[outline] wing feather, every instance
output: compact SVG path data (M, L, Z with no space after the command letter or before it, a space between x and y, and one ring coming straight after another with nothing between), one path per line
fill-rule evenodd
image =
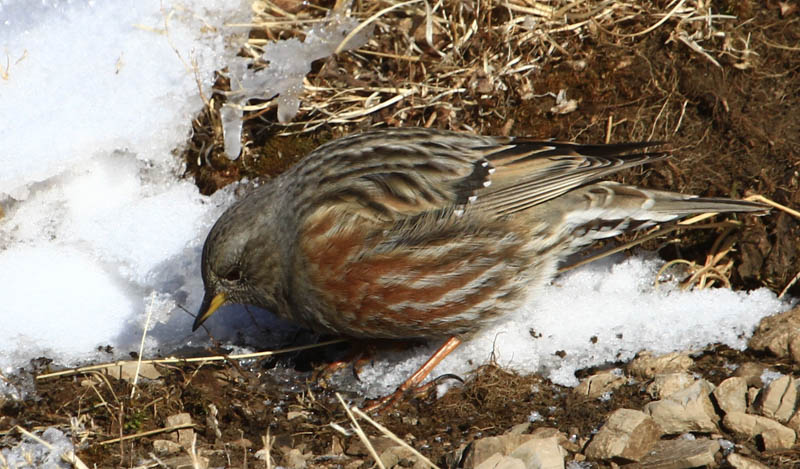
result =
M431 211L452 210L457 214L470 204L472 210L481 210L499 216L517 212L550 200L575 188L617 171L667 157L667 153L651 152L626 153L644 149L659 143L647 142L601 145L582 145L573 143L508 137L488 137L426 129L390 129L365 133L343 138L319 147L302 167L304 179L315 185L313 200L303 200L299 207L327 208L338 205L371 220L395 221Z

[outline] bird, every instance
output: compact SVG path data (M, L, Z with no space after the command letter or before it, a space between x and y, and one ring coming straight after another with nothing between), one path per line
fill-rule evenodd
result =
M621 170L663 160L671 153L649 150L661 142L586 144L520 137L488 136L424 128L396 128L372 130L335 139L317 148L285 172L273 178L232 204L213 225L202 248L201 270L205 293L192 330L197 330L223 303L251 304L320 333L355 339L445 340L429 360L391 395L392 400L420 386L436 365L464 340L518 308L556 275L559 263L597 240L706 212L766 212L765 204L727 198L703 197L643 188L602 179Z

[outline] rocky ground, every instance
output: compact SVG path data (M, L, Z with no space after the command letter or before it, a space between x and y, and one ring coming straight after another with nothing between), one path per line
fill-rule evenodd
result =
M758 194L795 209L800 206L800 15L793 1L737 2L537 2L520 0L508 2L443 2L426 11L422 3L395 9L379 18L369 46L315 63L299 115L289 125L277 124L275 107L268 102L247 117L244 156L233 162L223 156L217 113L220 94L195 121L195 133L184 150L188 173L206 193L242 178L271 177L329 138L376 126L422 126L592 142L654 139L666 141L676 156L668 162L620 175L625 182L706 195L739 197ZM438 467L750 467L800 467L796 432L800 430L796 379L800 355L800 309L764 321L744 353L713 345L704 350L653 358L644 351L635 361L580 372L581 385L574 389L557 386L538 376L518 376L493 365L480 368L441 398L415 397L374 419L405 444L401 445L358 416L372 450L351 429L351 420L332 389L318 385L313 370L326 365L325 351L311 351L272 359L202 364L175 363L151 368L132 399L130 382L118 368L36 380L36 393L25 401L0 400L0 447L14 446L21 439L16 425L31 430L54 426L69 432L81 461L90 467L372 467L378 458L385 467L424 467L426 458ZM800 297L797 282L800 220L777 209L766 217L749 217L737 233L728 280L736 290L764 286L790 297ZM303 18L323 17L327 8L288 1L257 3L257 18L265 23L251 32L251 44L301 35ZM709 230L679 234L682 257L702 263L719 233ZM365 19L390 2L356 4L353 14ZM674 249L659 250L666 260L676 256ZM292 20L279 27L267 19ZM382 101L391 104L367 112Z

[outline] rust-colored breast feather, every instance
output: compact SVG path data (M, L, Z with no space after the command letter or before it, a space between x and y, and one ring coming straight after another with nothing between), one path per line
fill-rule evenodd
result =
M445 336L470 333L506 309L512 299L516 299L519 282L514 281L523 264L520 252L524 242L499 223L480 225L461 219L424 221L388 228L368 219L350 223L337 223L337 216L348 216L331 209L310 216L300 237L302 254L305 258L311 290L328 310L336 313L325 317L331 322L330 327L344 334L376 336L376 330L385 338Z

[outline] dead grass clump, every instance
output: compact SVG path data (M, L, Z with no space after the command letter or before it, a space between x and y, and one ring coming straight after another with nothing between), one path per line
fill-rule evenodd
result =
M308 132L322 125L344 124L436 127L481 132L487 130L479 122L490 116L504 120L512 118L503 112L507 105L544 97L558 99L550 90L538 91L536 75L545 63L566 61L577 70L585 66L583 43L601 40L624 45L658 32L669 35L667 42L678 41L720 68L720 62L731 63L740 70L751 67L755 56L746 37L740 37L732 27L737 17L716 12L703 3L683 0L669 3L665 8L633 1L574 2L559 0L540 2L527 0L462 2L454 1L435 2L386 0L381 2L359 2L346 13L376 26L368 45L351 53L331 57L308 77L305 96L298 117L279 133ZM328 10L305 4L287 10L272 2L262 2L255 7L251 35L243 53L258 57L262 46L270 41L302 36L305 27L323 19ZM269 102L251 106L249 118L261 117L273 104ZM553 113L565 112L568 99L562 96ZM347 2L337 2L333 9L344 10Z
M496 418L500 419L507 418L514 413L518 413L523 406L522 403L531 399L531 386L525 383L530 379L522 377L495 364L487 364L476 369L471 375L462 388L453 390L443 396L438 404L445 411L452 414L453 419L458 420L467 417L472 418L483 413L488 409L493 409L492 412L502 409L509 409L509 415L497 415L483 416L489 419Z

